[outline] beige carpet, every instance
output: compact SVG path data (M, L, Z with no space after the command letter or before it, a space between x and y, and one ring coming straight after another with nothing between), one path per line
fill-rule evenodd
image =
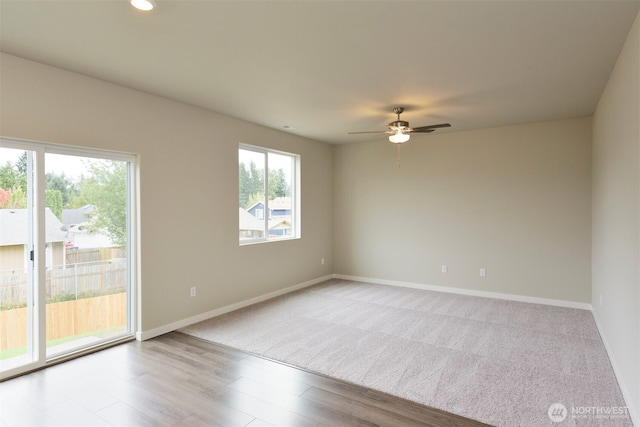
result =
M592 315L589 311L339 280L334 279L312 287L183 328L181 332L277 360L309 370L396 395L416 402L498 426L632 426L631 421ZM556 405L550 418L549 407L557 403L564 405L566 418L561 423L562 408Z

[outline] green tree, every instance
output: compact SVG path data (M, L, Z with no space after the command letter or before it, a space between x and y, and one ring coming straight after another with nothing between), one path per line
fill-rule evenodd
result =
M27 188L27 152L23 151L18 160L16 164L16 168L18 173L16 185L22 189L26 194Z
M25 175L26 175L27 171L27 152L23 151L20 156L16 164L16 168L20 174Z
M6 190L0 187L0 209L25 209L27 206L27 200L26 193L19 187L15 187L11 189Z
M256 203L259 202L263 202L264 204L265 199L263 193L256 193L250 195L244 208L247 209L252 206Z
M126 246L127 219L126 215L127 189L127 163L120 161L93 161L87 162L88 175L82 177L78 185L79 195L73 203L90 204L96 208L90 215L89 230L103 233L110 238L116 246Z
M269 172L268 182L269 190L269 200L272 200L277 197L283 197L290 196L290 189L286 179L285 172L281 169L273 170L275 169L270 169Z
M258 168L253 161L248 166L244 163L239 163L239 206L246 209L254 204L257 200L264 200L264 170ZM269 201L277 197L286 197L291 195L291 189L287 181L286 175L282 169L270 169L268 179L268 191Z
M264 192L264 169L258 169L255 163L252 161L249 166L250 175L249 186L249 194L255 194Z
M61 194L63 207L68 207L71 199L77 192L76 186L71 179L67 177L64 173L60 174L50 172L45 174L45 188L53 190L58 190Z
M250 200L254 194L264 194L264 170L258 168L252 160L248 166L244 163L239 163L239 206L245 209L251 206Z
M19 186L20 180L19 173L16 167L12 163L11 161L7 161L7 162L4 166L0 167L0 188L7 190L14 188Z
M250 174L245 164L240 162L239 167L239 207L246 208L250 195L249 190L249 186Z
M62 220L62 216L63 204L62 194L59 190L51 189L45 189L45 206L50 208L53 213L58 217L58 219Z
M9 160L5 165L0 167L0 189L2 189L2 200L0 203L0 208L22 209L27 207L26 186L26 152L24 152L15 165Z

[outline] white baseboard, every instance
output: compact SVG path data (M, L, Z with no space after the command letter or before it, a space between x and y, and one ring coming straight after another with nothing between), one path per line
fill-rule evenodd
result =
M619 369L618 364L610 347L607 336L604 332L595 310L592 310L593 316L598 330L603 342L610 361L619 386L628 408L629 414L634 425L635 426L640 426L640 403L633 399L624 378Z
M348 280L394 286L404 287L457 294L498 299L548 305L588 310L592 311L592 305L588 303L534 297L511 294L506 294L487 291L481 291L450 287L423 284L388 280L338 274L332 276L337 279Z
M254 304L289 293L333 278L378 284L404 287L474 296L557 306L563 307L592 310L591 304L568 301L500 293L431 285L382 279L336 274L332 274L308 281L223 307L149 330L136 333L136 339L141 341L150 339L173 331L177 329Z
M136 339L142 341L150 339L173 331L201 321L227 313L247 306L261 302L298 290L302 289L327 280L331 279L333 275L328 275L285 288L229 305L203 313L146 331L136 332Z

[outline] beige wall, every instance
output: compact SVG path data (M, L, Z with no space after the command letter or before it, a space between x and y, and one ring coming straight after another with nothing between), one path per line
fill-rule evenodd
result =
M640 13L630 33L594 115L593 180L593 309L628 404L634 411L636 425L640 420Z
M140 158L141 248L142 331L150 330L231 304L320 277L331 273L332 185L332 150L331 146L227 117L208 111L8 55L2 54L0 65L0 135L10 137L136 153ZM237 147L239 142L263 146L300 154L302 165L302 238L298 240L238 247ZM190 286L197 286L197 298L189 298ZM321 256L328 261L321 267Z
M587 303L591 301L590 257L591 197L590 179L591 151L591 119L583 118L491 129L413 136L410 143L401 146L401 167L397 168L395 146L383 138L374 142L344 145L336 148L334 164L334 273L371 278ZM479 268L485 268L488 274L484 279L479 276ZM448 274L441 273L441 265L448 265Z

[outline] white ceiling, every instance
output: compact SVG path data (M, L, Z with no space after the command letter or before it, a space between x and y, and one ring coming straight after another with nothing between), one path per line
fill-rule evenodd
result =
M380 135L347 135L348 131L381 130L396 117L390 111L395 106L407 107L402 117L415 127L448 121L454 127L436 131L444 132L592 115L640 6L640 0L567 1L549 0L527 1L345 1L297 0L282 1L156 0L157 8L148 14L133 9L126 0L0 0L1 51L194 105L280 130L285 124L297 128L289 132L334 144L385 138Z

